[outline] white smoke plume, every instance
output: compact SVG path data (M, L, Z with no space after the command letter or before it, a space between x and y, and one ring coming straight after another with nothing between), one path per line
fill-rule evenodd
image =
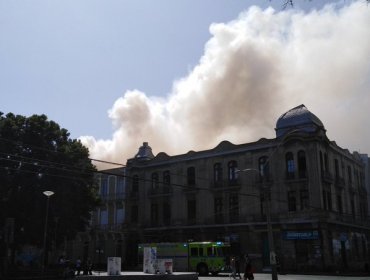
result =
M333 5L327 6L321 10L306 13L294 10L276 11L271 8L264 10L253 6L233 21L226 23L211 24L210 29L211 37L205 47L204 53L199 62L186 77L174 82L172 92L166 99L155 98L137 90L130 90L117 100L109 111L109 115L116 128L111 140L98 140L91 136L81 137L82 142L90 149L91 157L121 163L134 156L142 142L147 141L155 154L163 151L170 155L184 153L190 150L199 150L212 148L224 139L236 143L245 143L275 136L274 128L278 117L289 109L304 103L308 109L320 118L326 127L329 138L336 141L341 147L370 154L369 106L370 101L370 9L361 1L339 8Z

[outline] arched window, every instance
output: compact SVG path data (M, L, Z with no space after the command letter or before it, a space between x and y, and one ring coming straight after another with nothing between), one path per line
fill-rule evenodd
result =
M329 170L328 161L328 157L327 153L324 153L324 167L326 172L330 171Z
M194 167L188 167L187 170L187 184L190 186L194 186L196 182L195 169Z
M301 150L301 151L298 152L298 172L299 178L306 178L307 176L307 172L306 159L305 152Z
M269 161L267 156L263 156L261 157L260 157L258 162L259 166L258 168L259 172L260 180L265 179L263 180L269 181L270 179Z
M238 176L237 167L237 162L235 160L228 162L228 178L229 184L235 184L237 180Z
M153 191L158 190L159 186L159 178L158 173L154 172L153 174L152 172L151 181L152 179L151 183L153 184L151 184L152 188Z
M214 182L218 184L221 183L222 183L223 175L222 177L222 172L223 172L221 163L217 163L215 164L214 165Z
M348 182L349 185L352 185L352 170L351 166L348 165L347 168Z
M168 170L163 172L163 191L166 193L170 191L171 179L170 173Z
M339 164L338 159L336 159L334 160L335 174L335 178L338 179L340 177L339 172Z
M286 169L287 179L294 179L295 166L294 161L293 153L289 152L286 155Z

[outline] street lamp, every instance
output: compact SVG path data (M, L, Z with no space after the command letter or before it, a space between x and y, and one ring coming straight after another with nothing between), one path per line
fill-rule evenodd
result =
M42 273L43 275L45 270L46 254L46 248L47 230L48 216L49 204L49 200L50 196L54 195L54 192L52 191L44 191L43 193L47 198L47 202L45 219L44 234L43 247L43 251L42 268Z
M258 172L261 178L262 188L264 192L265 202L266 218L268 237L268 241L270 252L269 256L270 260L271 270L271 274L272 280L278 280L276 264L276 255L275 251L273 234L271 220L271 200L270 202L271 196L271 190L267 187L264 184L264 165L263 168L260 170L252 168L249 168L241 170L237 170L237 172L244 172L253 171Z
M295 128L284 133L282 137L278 139L278 143L274 150L270 153L268 158L266 162L261 166L259 170L254 168L249 168L241 170L237 170L237 172L241 172L254 171L258 172L261 178L261 183L265 198L266 222L267 224L268 240L270 252L270 258L271 272L272 280L278 280L277 272L277 268L276 266L277 262L274 244L274 240L273 235L271 219L271 189L265 185L265 173L264 175L265 168L268 162L271 158L279 149L281 145L285 143L285 139L286 139L291 135L296 133L300 133L303 131L299 128Z

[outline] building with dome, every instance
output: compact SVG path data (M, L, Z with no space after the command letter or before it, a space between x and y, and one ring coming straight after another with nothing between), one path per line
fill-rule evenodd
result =
M323 271L343 269L353 270L363 269L370 261L370 228L365 177L366 170L360 155L339 147L335 142L328 139L323 123L302 104L283 114L276 122L276 138L236 145L224 140L213 149L171 156L161 152L154 156L148 143L144 143L136 156L128 161L126 166L128 199L126 205L125 241L128 247L126 258L136 262L137 244L150 242L229 241L234 254L250 254L258 271L268 270L270 265L266 210L266 202L270 198L272 232L276 251L281 269L287 271Z
M90 233L84 240L84 252L91 254L91 258L96 262L98 249L100 261L112 256L122 256L125 269L135 268L138 261L138 244L158 242L215 241L229 242L233 254L249 254L257 271L267 271L271 268L268 229L270 224L280 269L287 272L302 272L347 270L361 271L370 264L370 225L368 213L368 196L366 188L370 172L367 155L352 153L328 139L323 123L302 104L283 114L276 122L276 137L272 139L263 138L255 142L236 145L224 140L212 149L171 156L162 151L155 155L148 143L144 142L134 157L128 160L125 168L107 171L100 180L100 190L105 199L102 207L95 213ZM125 189L119 196L110 194L110 190ZM123 204L123 215L119 221L117 212ZM124 178L123 186L115 186L119 178Z

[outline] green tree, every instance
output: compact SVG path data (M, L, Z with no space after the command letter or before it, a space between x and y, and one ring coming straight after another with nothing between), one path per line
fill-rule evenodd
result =
M55 192L49 199L48 244L52 241L59 245L65 238L73 238L78 231L84 230L90 218L90 212L99 204L94 177L95 168L89 158L88 149L81 144L79 140L70 139L68 131L60 128L58 124L50 120L44 115L35 115L27 117L10 113L6 115L0 112L0 227L5 224L8 218L14 218L14 245L19 246L27 243L41 247L43 242L43 235L46 212L47 199L43 192L47 190Z

